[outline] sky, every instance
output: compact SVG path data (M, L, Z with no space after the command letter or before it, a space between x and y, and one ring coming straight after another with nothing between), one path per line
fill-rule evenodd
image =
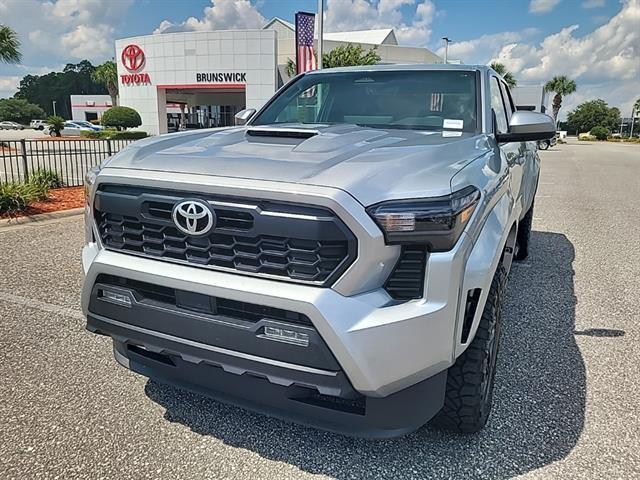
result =
M325 31L343 31L393 27L401 45L426 47L442 56L442 36L450 37L449 57L459 59L466 64L486 64L494 60L504 63L520 84L542 84L555 75L567 75L576 81L579 90L565 99L563 113L586 100L600 98L621 109L623 116L629 116L633 102L640 97L640 0L325 0ZM21 65L0 64L0 98L13 95L21 78L27 74L44 74L86 58L97 64L114 56L114 40L118 38L180 30L211 30L259 28L275 15L291 22L297 10L315 12L318 0L0 0L0 24L6 24L17 32L22 43L23 60Z

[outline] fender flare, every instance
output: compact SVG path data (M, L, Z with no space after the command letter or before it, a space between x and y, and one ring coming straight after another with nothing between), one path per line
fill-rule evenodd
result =
M506 267L508 272L511 266L517 234L518 221L522 207L519 202L514 202L508 194L504 194L498 201L487 217L465 263L464 274L458 297L459 302L457 311L453 353L453 361L464 352L475 337L487 299L491 282L498 267L501 263ZM467 339L462 343L462 333L466 307L467 291L480 288L481 292Z

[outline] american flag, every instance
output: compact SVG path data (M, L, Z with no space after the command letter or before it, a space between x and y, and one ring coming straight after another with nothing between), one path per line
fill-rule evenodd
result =
M315 70L317 67L313 49L314 30L315 14L299 12L295 14L296 30L296 65L298 74L308 71Z

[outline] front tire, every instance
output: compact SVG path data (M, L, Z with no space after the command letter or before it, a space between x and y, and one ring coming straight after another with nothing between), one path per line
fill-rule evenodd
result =
M541 140L538 144L538 148L541 150L546 150L549 148L550 144L550 142L546 140L542 141Z
M494 276L476 335L468 347L448 371L444 407L430 423L437 428L464 433L478 432L486 425L491 410L497 358L499 349L503 304L507 275L504 265L500 264Z

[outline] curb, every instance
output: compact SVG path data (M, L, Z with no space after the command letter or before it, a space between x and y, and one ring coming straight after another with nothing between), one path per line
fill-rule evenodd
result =
M84 212L84 207L78 208L28 216L18 217L0 220L0 229L37 223L68 217L82 215Z

